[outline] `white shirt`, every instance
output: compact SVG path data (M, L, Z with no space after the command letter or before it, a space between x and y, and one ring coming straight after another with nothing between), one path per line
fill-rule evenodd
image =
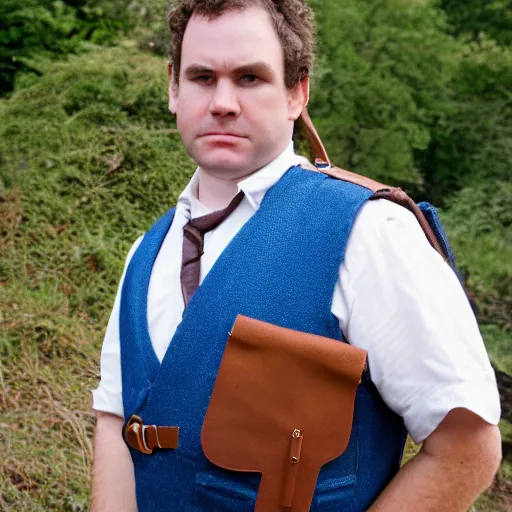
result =
M498 424L500 416L500 405L496 382L475 318L455 274L428 242L413 214L404 208L385 200L367 202L362 208L354 224L333 296L332 312L339 320L341 329L350 343L367 351L372 380L386 404L403 418L409 433L416 442L421 442L433 432L449 411L455 408L467 408L491 424ZM189 220L212 212L197 199L198 177L197 171L178 200L174 220L155 262L150 281L148 300L149 333L157 356L161 361L181 320L184 308L180 282L181 254L183 227ZM230 241L258 209L268 189L274 185L290 167L304 162L304 158L295 154L292 142L285 152L267 166L237 185L246 194L238 208L216 229L206 234L201 262L201 282ZM120 290L118 292L104 341L101 357L101 383L93 393L93 409L123 416L119 329ZM142 237L132 247L127 259L128 264Z

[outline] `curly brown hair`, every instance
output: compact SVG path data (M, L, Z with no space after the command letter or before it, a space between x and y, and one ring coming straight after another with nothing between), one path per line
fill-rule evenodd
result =
M194 14L214 19L227 12L246 9L250 7L260 6L266 9L269 13L284 51L285 79L285 86L290 89L294 87L304 78L310 75L313 63L314 30L313 25L313 12L304 0L178 0L168 15L168 24L171 35L170 56L174 73L175 82L178 86L181 63L181 54L183 38L188 22Z

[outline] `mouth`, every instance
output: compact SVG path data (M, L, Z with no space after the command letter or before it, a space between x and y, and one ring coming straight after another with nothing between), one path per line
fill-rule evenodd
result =
M199 139L212 146L219 147L237 147L247 138L243 136L238 134L221 132L210 132L200 136Z
M220 132L210 132L202 135L202 137L219 137L240 138L246 138L242 135L234 133Z

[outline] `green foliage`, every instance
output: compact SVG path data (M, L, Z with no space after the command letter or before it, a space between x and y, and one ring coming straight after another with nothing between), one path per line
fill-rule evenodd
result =
M191 169L166 108L166 76L163 60L139 54L128 48L119 48L72 60L69 64L56 66L33 86L19 91L7 102L0 104L0 116L3 120L0 132L1 177L5 195L23 210L8 233L12 243L0 255L0 271L4 279L14 280L35 291L40 286L69 288L70 313L78 311L103 320L120 274L122 262L118 256L127 252L127 244L143 232L155 218L173 204L185 181L186 171Z
M319 55L313 86L311 109L334 160L339 164L372 177L404 186L412 191L421 189L422 177L415 160L417 153L426 151L430 141L430 126L435 118L444 115L448 108L448 85L454 73L457 45L445 32L444 16L428 3L397 0L379 1L334 0L322 1L310 0L316 12L319 38Z
M502 44L512 44L512 5L510 0L440 0L439 5L447 14L453 33L458 36L467 36L471 38L475 41L479 40L480 34L484 33Z
M481 332L490 357L493 363L499 370L511 375L512 375L512 363L511 340L512 336L511 332L500 328L495 324L481 325Z
M0 291L0 303L3 316L0 320L0 347L10 343L13 348L0 366L0 409L3 427L0 431L0 442L3 446L0 470L0 510L29 512L53 510L75 512L88 510L88 483L92 451L91 438L93 423L87 390L94 386L96 370L94 361L97 356L97 344L93 342L99 339L101 328L80 316L70 314L65 295L58 287L41 287L34 291L10 281Z
M78 51L83 47L81 43L86 40L96 44L111 44L121 32L126 32L132 25L131 12L122 0L4 0L0 4L0 95L10 92L14 86L16 75L20 72L30 72L40 75L42 71L40 61L41 57L58 58Z
M0 94L12 90L16 73L22 70L38 71L30 60L37 54L46 54L60 55L76 51L78 44L78 39L73 35L77 33L78 24L74 9L59 1L53 4L32 0L21 2L17 0L5 0L0 5Z
M133 36L139 43L140 48L158 55L163 55L167 56L169 52L169 30L167 24L167 15L172 4L172 0L133 0L131 7L138 22L134 31Z
M444 220L456 253L458 257L458 264L466 273L474 285L483 290L486 294L497 293L512 300L512 182L494 181L473 185L463 190L451 201L449 210Z
M310 1L317 14L319 41L317 65L313 79L311 110L333 160L340 165L391 184L400 185L418 198L424 197L442 206L451 195L476 180L509 180L512 151L511 95L512 85L512 48L499 45L480 34L475 42L466 44L450 36L443 12L430 1L405 2L401 0L335 1ZM467 3L456 2L457 8L464 12L472 9ZM500 2L487 2L486 8L498 9Z
M427 155L422 164L424 171L425 185L431 199L439 204L451 193L476 181L510 180L510 164L512 160L512 65L512 48L498 46L493 42L482 40L468 46L461 59L456 79L453 85L452 112L448 115L438 119L432 131L432 141Z
M512 446L512 424L503 420L500 423L500 428L502 436L502 440L510 446ZM506 460L504 465L503 472L505 477L512 480L512 461L509 456L509 460Z
M512 182L508 180L476 184L464 189L451 200L449 210L443 217L448 232L457 258L458 267L462 271L476 307L484 340L494 364L503 371L512 374L512 326L510 314L512 310Z
M129 245L163 212L175 202L194 167L184 151L167 108L167 81L164 58L137 51L130 45L95 50L55 64L50 60L83 51L83 41L109 44L138 20L134 35L143 47L164 54L167 46L166 0L135 0L128 5L120 0L4 0L0 5L0 80L5 93L16 76L16 90L9 99L0 100L0 383L0 414L8 429L0 429L0 445L9 447L0 467L0 510L87 510L92 426L89 389L97 384L99 347ZM429 0L312 0L319 28L319 52L312 90L312 114L334 160L347 168L402 186L445 205L443 219L477 310L487 348L497 367L512 374L510 312L512 308L512 242L511 119L512 59L505 32L494 33L496 18L469 44L467 34L474 34L468 14L475 2L443 2L444 12ZM499 511L502 506L481 501L476 510ZM504 2L485 3L483 11L492 11Z
M97 386L99 348L129 245L161 214L174 204L194 167L183 149L167 106L167 79L164 59L145 55L126 46L69 58L68 62L55 64L47 74L0 103L0 366L0 415L6 428L0 429L0 445L7 447L0 468L0 510L30 511L43 510L75 511L88 510L88 499L93 419L90 409L90 389Z

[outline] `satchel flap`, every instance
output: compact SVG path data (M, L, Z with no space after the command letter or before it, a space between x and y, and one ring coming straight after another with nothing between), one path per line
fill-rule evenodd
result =
M320 468L343 453L350 439L356 391L366 362L366 352L337 340L287 329L239 315L227 344L202 429L202 447L207 458L216 465L231 470L263 473L255 509L260 512L287 510L294 512L309 511Z

